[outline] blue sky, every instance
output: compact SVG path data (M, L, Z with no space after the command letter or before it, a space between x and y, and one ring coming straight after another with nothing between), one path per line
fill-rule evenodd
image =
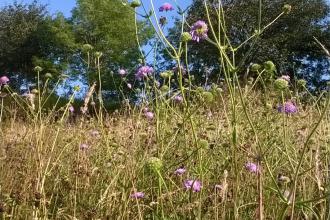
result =
M48 10L49 10L51 14L53 14L57 12L62 12L66 17L70 17L71 13L71 10L75 7L76 1L74 0L39 0L40 3L49 5L48 6ZM156 9L158 9L164 2L168 2L174 5L176 1L180 6L180 7L184 9L185 8L191 3L191 0L164 0L166 1L160 0L153 0ZM0 7L2 7L13 3L15 1L13 0L0 0ZM143 4L144 3L148 8L150 4L150 0L142 0ZM18 2L26 3L30 3L34 0L18 0ZM176 12L171 12L167 14L170 16L174 16Z
M40 3L49 5L48 6L48 9L52 14L58 12L62 12L65 16L69 17L71 15L71 11L74 6L75 6L76 2L75 0L39 0ZM0 0L0 7L5 6L14 2L14 0ZM29 3L33 2L33 0L19 0L16 2Z

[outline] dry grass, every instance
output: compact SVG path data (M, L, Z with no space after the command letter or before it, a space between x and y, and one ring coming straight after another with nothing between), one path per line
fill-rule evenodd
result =
M159 105L158 114L153 121L146 120L141 111L135 110L129 113L115 113L107 117L102 128L94 118L88 120L80 119L75 123L47 123L36 121L7 120L1 124L0 138L1 142L0 155L0 208L2 219L165 219L194 219L199 216L205 219L234 219L233 204L237 204L237 211L241 219L255 219L257 215L260 187L259 177L262 176L264 215L267 220L289 215L290 203L288 199L292 185L293 176L307 136L321 115L310 105L299 105L299 113L285 117L274 109L263 107L257 93L250 97L247 110L258 134L258 142L245 116L241 104L237 105L237 126L238 140L237 149L233 149L229 105L220 99L211 105L197 105L190 108L197 109L193 116L193 129L190 124L183 121L183 115L180 107L168 108ZM330 126L328 112L310 142L299 173L296 198L296 216L325 219L330 200L326 200L329 191L329 134ZM195 192L184 190L183 183L187 179L197 179L202 181L202 192ZM163 164L159 176L145 166L150 157L160 158ZM261 174L249 173L244 166L246 162L256 162L262 157ZM129 196L136 191L145 192L144 199L133 199ZM174 171L183 165L188 171L181 176L174 175ZM277 178L280 175L289 178L289 183ZM81 144L88 144L88 149L80 149ZM260 145L264 154L258 155ZM195 145L193 130L198 139ZM236 197L233 190L238 190ZM221 188L214 187L221 184Z

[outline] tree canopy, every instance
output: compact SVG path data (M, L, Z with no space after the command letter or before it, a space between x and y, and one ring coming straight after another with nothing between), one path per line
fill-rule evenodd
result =
M137 43L137 34L142 45L150 38L152 33L150 28L144 23L138 20L135 27L135 14L134 9L126 5L120 0L77 0L77 6L73 12L73 16L72 20L77 41L83 46L85 44L92 46L90 61L95 61L95 52L102 52L102 56L100 59L100 63L102 70L102 80L105 86L104 90L115 90L119 83L118 74L112 74L117 73L118 69L123 68L129 70L136 66L140 57L138 44ZM97 70L90 65L87 70L88 76L87 74L88 81L93 81L97 80ZM81 56L86 58L86 55L83 50Z
M328 72L330 66L327 58L314 43L313 37L317 38L321 41L328 47L330 46L329 9L329 4L324 0L313 0L309 1L301 0L288 1L292 7L291 13L284 15L270 26L256 41L251 41L239 49L237 60L239 63L245 55L248 57L244 61L246 67L252 63L262 63L268 60L272 61L277 65L278 74L288 74L292 77L304 78L309 82L310 86L321 88L325 87L325 76ZM258 28L259 6L259 1L251 0L239 0L235 1L227 0L222 2L223 4L228 36L233 45L237 46L253 35ZM201 75L200 72L205 72L205 69L211 70L210 76L219 77L218 54L218 50L207 42L190 44L190 61L193 67L192 71ZM288 2L284 0L262 0L262 13L261 26L263 27L267 25L283 11L283 6ZM194 0L188 12L187 18L187 22L191 24L198 20L208 21L203 0ZM218 19L215 8L218 1L211 0L207 2L210 9L210 19L216 33L218 28ZM179 40L180 21L178 21L176 27L170 30L170 38L173 40ZM212 39L211 29L208 36Z
M140 56L136 38L137 33L141 44L145 44L151 36L151 30L145 23L137 21L135 27L135 14L134 9L126 5L120 0L78 0L71 18L65 18L62 14L50 15L45 6L34 1L30 4L17 3L4 7L0 11L0 68L2 73L10 76L12 82L16 80L17 88L24 83L28 84L35 81L36 75L33 70L36 65L43 68L42 74L49 73L55 76L65 72L74 77L78 76L86 82L91 83L97 79L96 57L94 53L101 52L100 65L102 73L103 89L108 91L115 90L117 85L121 81L112 74L120 68L131 69L136 65ZM87 51L89 55L89 61L87 57Z
M16 86L20 86L23 82L27 83L34 80L35 76L33 68L38 65L43 67L43 73L50 73L55 76L61 73L67 67L69 59L75 49L76 46L71 26L67 22L63 15L59 14L52 16L48 14L45 5L40 5L35 1L30 4L21 4L17 3L4 7L0 12L0 68L2 72L11 76L11 80L16 80Z

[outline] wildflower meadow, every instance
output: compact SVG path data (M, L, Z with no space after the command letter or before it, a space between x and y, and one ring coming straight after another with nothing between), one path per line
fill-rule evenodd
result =
M0 70L0 219L39 219L101 220L106 219L233 219L237 220L260 219L330 219L330 103L329 82L323 87L313 86L310 77L300 77L298 68L288 72L280 68L278 63L265 56L252 62L247 61L255 58L251 51L261 47L265 35L298 8L289 0L279 8L275 16L264 13L266 7L264 1L253 1L257 9L253 30L247 31L248 37L241 41L235 33L242 33L240 26L232 32L232 24L227 17L232 8L230 1L195 1L202 13L188 17L190 10L182 7L180 1L133 0L129 1L118 1L119 8L131 14L129 25L134 27L125 34L125 41L114 45L128 47L122 52L108 51L103 40L96 51L93 41L104 34L83 33L81 27L73 28L85 42L67 60L80 65L69 65L59 74L50 71L50 66L59 64L62 60L58 58L54 61L33 63L32 78L17 79L25 71ZM329 62L330 56L326 42L315 36L309 40L313 50L322 55L325 62ZM200 53L210 54L210 60L217 60L214 65L205 70L209 61L204 54L199 62L192 64L198 56L200 47L206 47ZM128 54L133 44L132 58L118 59L115 53ZM80 23L73 19L70 24L83 24L90 18L86 16ZM320 78L329 81L329 68ZM149 30L153 37L144 42L144 36ZM89 6L85 8L75 10L76 16ZM168 24L177 25L171 30L167 29ZM120 30L116 29L113 36L117 36ZM55 44L46 48L51 51ZM55 31L53 35L65 32ZM121 65L111 64L123 61ZM142 19L150 30L142 24ZM109 105L118 100L114 106Z

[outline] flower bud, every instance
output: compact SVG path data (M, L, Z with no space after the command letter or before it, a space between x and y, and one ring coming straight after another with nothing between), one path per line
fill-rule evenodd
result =
M183 42L187 42L192 40L192 37L190 33L188 32L184 32L181 37L181 41Z
M44 69L42 67L38 66L37 65L34 69L34 71L39 72L40 72Z
M274 63L271 61L267 61L264 63L264 67L266 71L272 71L270 72L276 71L276 67Z
M209 145L208 141L203 139L198 141L200 142L198 143L200 148L203 149L207 149Z
M98 58L99 58L104 54L101 52L95 52L95 56Z
M85 44L82 46L82 50L85 52L88 52L92 50L93 50L93 46L89 44Z
M203 93L204 92L204 88L202 87L197 87L196 90L197 93Z
M173 72L171 71L166 71L161 73L160 72L160 76L164 79L165 79L169 78L173 76Z
M52 74L51 73L47 73L46 72L45 77L49 79L52 78Z
M169 87L166 85L164 85L160 88L161 92L165 93L169 91Z
M206 103L209 104L213 102L214 101L214 97L212 93L210 92L203 92L202 95L203 98Z
M289 14L291 12L292 8L292 6L288 4L285 4L282 9L285 14Z
M257 64L252 64L251 67L251 71L256 72L257 72L261 69L261 65Z
M300 87L305 87L307 84L306 80L302 79L301 79L297 81L297 85Z
M130 5L132 8L136 8L141 6L141 4L140 0L133 0Z

